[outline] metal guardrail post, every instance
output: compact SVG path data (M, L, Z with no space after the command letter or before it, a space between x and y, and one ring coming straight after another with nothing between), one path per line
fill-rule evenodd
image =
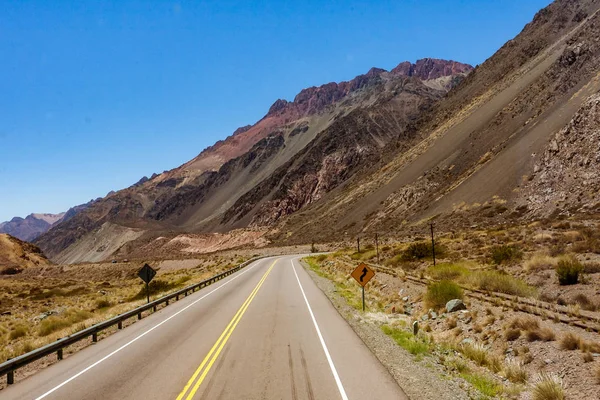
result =
M59 361L63 359L63 349L61 348L62 349L58 349L57 354L57 358Z
M119 321L117 326L119 330L123 329L122 321Z
M14 371L12 370L7 373L7 384L10 385L14 384Z

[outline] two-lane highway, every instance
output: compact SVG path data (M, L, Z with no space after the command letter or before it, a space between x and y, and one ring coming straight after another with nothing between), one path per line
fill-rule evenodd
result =
M391 376L338 313L300 265L296 255L259 260L237 273L174 304L0 392L0 398L5 399L284 399L407 399Z

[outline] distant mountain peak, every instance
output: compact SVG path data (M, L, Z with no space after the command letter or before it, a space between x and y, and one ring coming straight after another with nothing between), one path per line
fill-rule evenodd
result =
M393 75L402 75L410 77L416 77L422 80L430 80L453 75L465 74L473 70L473 66L451 60L446 60L431 58L425 58L416 61L414 64L408 61L403 62L390 71Z

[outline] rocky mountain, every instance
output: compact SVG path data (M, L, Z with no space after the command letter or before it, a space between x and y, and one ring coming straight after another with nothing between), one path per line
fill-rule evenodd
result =
M0 233L8 234L23 241L31 242L50 229L55 225L61 222L67 221L81 211L93 204L94 200L90 202L70 208L67 212L57 214L43 213L34 213L29 215L25 218L15 217L9 221L0 223Z
M326 173L310 195L284 207L278 218L255 217L273 222L317 200L367 165L377 162L385 147L404 148L416 138L413 123L465 77L472 67L453 61L426 59L388 71L375 68L347 82L331 83L302 90L292 101L276 100L263 118L253 125L240 128L231 136L200 153L197 157L178 168L139 182L129 188L109 195L73 218L58 224L36 241L55 260L73 262L86 259L90 244L99 242L85 237L103 232L115 231L106 224L117 224L122 235L139 237L139 232L144 232L141 239L167 231L200 232L225 231L251 223L254 217L248 208L261 205L276 187L282 190L278 177L283 177L282 172L292 167L301 175L305 167L315 174L321 164L332 165L343 159L340 173ZM107 248L122 242L115 238ZM78 242L88 250L76 250Z
M259 240L291 244L331 240L377 232L396 235L424 229L424 224L433 219L442 228L498 224L509 221L539 218L557 213L600 212L597 196L597 150L596 146L597 98L600 87L600 0L558 0L538 12L522 31L476 69L456 62L430 59L400 64L390 71L374 68L348 82L332 83L302 90L292 101L277 100L258 123L238 129L233 135L207 149L182 166L104 198L70 220L59 223L36 242L57 261L74 262L114 253L125 256L136 248L152 249L163 245L175 248L190 241L184 233L223 233L238 229L237 240L258 240L252 232L262 232Z
M51 263L44 255L38 247L26 242L20 240L7 234L0 234L0 274L14 274L19 272L28 267L50 265Z
M489 59L477 68L430 111L422 114L416 124L415 140L410 148L399 151L387 146L382 156L384 164L353 176L340 189L332 191L315 203L275 224L271 240L287 242L306 242L314 239L329 240L347 235L385 233L397 235L407 231L423 231L425 224L434 219L442 229L506 223L523 218L534 219L549 215L556 209L567 213L600 211L597 193L595 123L596 97L600 87L600 2L596 0L558 0L539 12L517 37L508 42ZM296 201L298 189L274 194L281 204ZM298 177L289 188L301 187ZM260 225L262 218L253 218L253 222Z
M0 233L9 234L19 239L26 241L31 241L33 240L50 229L52 225L61 220L65 213L60 214L30 214L25 218L15 217L9 221L0 223Z
M442 228L498 224L521 219L539 218L557 213L600 212L597 196L597 150L596 146L597 98L600 87L600 0L558 0L538 12L520 33L474 70L458 62L427 59L398 65L390 71L374 68L350 81L303 89L292 101L277 100L258 123L237 129L233 135L209 148L188 163L110 195L69 220L59 223L35 242L58 262L77 262L118 253L124 257L138 249L176 249L196 239L184 235L235 232L237 243L261 241L292 244L332 240L377 232L396 235L424 229L424 224L433 219Z

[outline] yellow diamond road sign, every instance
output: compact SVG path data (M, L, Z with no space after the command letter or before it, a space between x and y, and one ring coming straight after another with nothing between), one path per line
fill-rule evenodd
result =
M366 265L366 264L362 263L352 272L351 276L363 287L375 276L375 272L371 269Z

